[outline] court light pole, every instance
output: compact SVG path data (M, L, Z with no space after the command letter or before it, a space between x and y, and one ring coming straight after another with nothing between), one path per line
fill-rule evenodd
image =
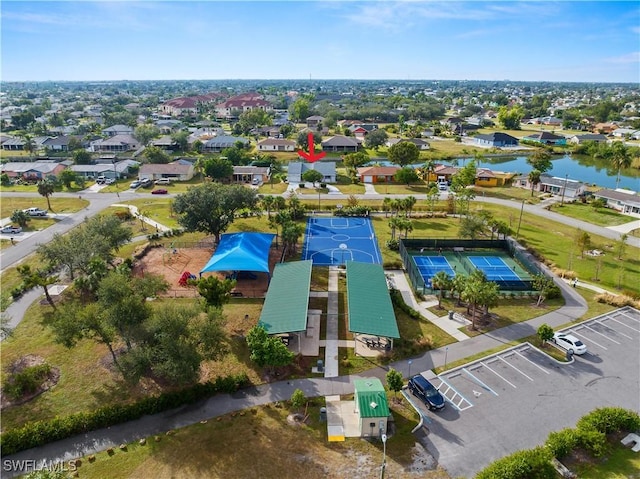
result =
M522 202L520 214L517 231L516 232L516 239L518 239L520 228L522 220L523 213L525 200L523 198Z

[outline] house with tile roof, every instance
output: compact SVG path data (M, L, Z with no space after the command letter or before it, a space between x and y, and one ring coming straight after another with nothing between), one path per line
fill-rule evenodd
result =
M137 161L129 159L117 161L115 157L110 160L104 158L92 164L84 165L71 165L68 167L78 175L83 177L88 180L93 180L100 176L115 179L125 178L131 175L131 171L139 167L141 163Z
M95 152L123 152L136 150L142 146L138 140L131 135L125 134L118 134L105 139L96 140L92 142L90 148Z
M135 129L127 125L123 125L117 124L119 125L114 125L103 129L102 132L103 133L110 136L123 135L133 135Z
M361 182L366 183L388 183L393 181L395 175L401 168L398 166L368 166L366 167L361 167L357 169L357 174Z
M420 138L389 138L385 143L386 146L389 147L402 142L409 142L415 144L418 148L418 149L423 151L427 150L431 147L428 142Z
M225 96L220 93L213 92L205 94L187 97L181 97L172 99L167 101L160 106L160 111L165 114L176 117L193 116L197 114L200 105L206 105L218 101Z
M574 144L583 144L588 141L599 143L603 143L607 142L607 138L605 135L597 133L589 133L591 134L574 135L568 138L568 142Z
M156 180L166 178L175 181L187 181L193 178L194 174L194 166L191 162L178 161L174 161L167 164L145 164L141 165L138 175L139 179L146 178Z
M203 141L202 150L204 152L216 152L218 153L227 148L232 148L238 141L248 146L249 140L245 138L232 136L223 135L221 136L216 136L205 141Z
M232 97L225 101L216 105L216 114L218 118L229 119L238 118L241 113L258 109L268 112L273 111L273 106L267 101L263 99L263 96L255 92L248 92Z
M305 171L312 169L317 171L323 174L323 178L322 182L327 183L336 183L336 163L331 161L317 161L313 163L305 162L290 162L288 166L287 175L289 183L299 183L303 182L302 176Z
M67 168L67 163L63 162L47 161L36 161L34 162L9 162L0 164L0 173L5 174L12 179L22 179L28 181L39 181L51 177L55 177L60 174L63 170Z
M563 196L566 201L573 201L582 196L586 193L587 185L580 181L564 178L556 177L546 174L540 174L540 181L533 189L542 193L549 193L554 195ZM529 181L528 175L521 175L514 178L513 182L513 186L531 190L532 185Z
M296 142L291 140L278 138L268 138L258 142L257 145L259 151L264 152L269 152L280 151L291 152L295 151L296 147Z
M357 152L362 142L355 138L337 135L321 142L322 150L326 152Z

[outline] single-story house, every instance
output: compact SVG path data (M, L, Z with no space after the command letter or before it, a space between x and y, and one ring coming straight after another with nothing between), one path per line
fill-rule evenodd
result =
M150 141L150 145L160 148L164 150L178 150L178 145L176 141L174 141L170 135L165 135L161 137Z
M566 145L567 140L564 136L556 135L550 132L544 131L529 135L522 138L523 141L527 141L539 143L547 145Z
M102 139L91 142L91 149L95 152L124 152L138 149L141 145L139 141L131 135L125 134L118 134L110 137L106 139Z
M608 122L604 123L597 123L592 127L592 131L600 133L607 134L611 133L620 127L619 126L619 125L615 123L611 122Z
M280 127L276 126L263 126L261 127L253 128L250 132L251 136L252 135L264 136L270 138L277 138L281 136Z
M125 135L133 135L135 129L129 126L118 124L119 125L114 125L103 129L101 132L110 136Z
M631 128L618 128L611 133L612 136L618 138L632 138L637 137L638 133L640 133L640 130L635 129Z
M256 179L262 183L268 181L270 177L270 167L246 166L233 166L233 182L238 183L249 183Z
M68 146L70 141L73 137L63 135L53 138L47 138L41 145L45 148L54 151L67 151L69 150Z
M451 182L453 175L458 174L459 168L454 166L444 165L440 164L435 166L433 171L429 177L429 181L437 181L438 183L447 182Z
M138 175L139 178L148 178L154 180L166 178L176 181L187 181L193 178L194 174L194 167L192 163L185 161L174 161L167 164L143 164L140 168Z
M476 170L476 174L475 185L477 186L494 187L499 185L499 179L492 171L488 169L479 168Z
M24 146L27 142L21 138L10 138L2 143L2 149L12 151L20 151L24 150Z
M357 152L360 146L361 142L355 138L337 135L321 142L322 150L326 152Z
M361 182L366 183L388 183L393 181L395 175L401 168L398 166L370 166L368 167L362 167L357 169L357 173Z
M33 162L11 162L0 164L0 173L5 174L10 178L14 179L21 178L27 181L39 181L50 177L59 175L67 167L67 163L63 162L45 161L37 161Z
M480 146L501 148L504 147L511 147L516 146L520 143L518 139L508 134L501 132L494 132L489 134L479 134L474 137L474 142Z
M409 142L415 144L419 150L427 150L431 147L428 142L422 139L418 138L408 138L410 139L402 138L389 138L385 143L386 146L389 147L402 142Z
M291 140L276 138L268 138L258 142L257 146L259 151L284 151L291 152L295 151L296 142Z
M312 116L311 116L306 119L306 123L307 127L312 128L314 128L318 126L318 124L322 124L324 121L324 117L318 115L314 115Z
M589 141L599 143L603 143L607 141L607 137L605 135L597 133L593 134L574 135L569 138L568 142L575 144L582 144Z
M637 192L621 189L612 190L608 189L603 189L593 193L593 196L598 199L602 199L606 200L607 207L614 209L624 214L640 218L640 196Z
M102 161L98 160L98 163L85 165L71 165L69 168L79 176L83 176L87 179L94 179L100 176L103 176L107 178L118 179L128 177L131 173L131 168L140 166L140 162L130 159L118 161L114 159L110 161Z
M544 193L549 193L560 196L563 196L565 200L574 200L586 193L586 184L576 180L572 180L567 178L554 177L543 173L540 177L540 182L534 187L534 191L538 191ZM527 189L531 189L532 185L529 181L528 175L522 175L514 178L513 186L519 187Z
M237 142L241 142L245 145L249 145L249 140L245 138L241 137L228 136L224 135L214 137L203 142L202 150L205 152L220 152L227 148L232 148Z
M300 183L305 181L301 178L305 171L313 169L323 174L323 178L322 182L327 183L336 183L336 163L331 161L317 161L312 163L306 162L289 162L287 174L289 183Z

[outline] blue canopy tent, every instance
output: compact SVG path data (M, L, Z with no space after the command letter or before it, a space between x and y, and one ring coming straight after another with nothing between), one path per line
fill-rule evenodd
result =
M269 251L275 234L267 233L258 233L241 232L233 233L223 234L216 250L208 262L200 272L200 277L204 273L218 271L240 271L263 272L269 273Z

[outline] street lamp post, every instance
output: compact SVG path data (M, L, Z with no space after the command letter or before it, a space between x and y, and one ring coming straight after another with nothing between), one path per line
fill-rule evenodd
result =
M525 200L523 198L522 202L520 214L517 231L516 232L516 239L518 239L520 229L523 213Z
M411 378L411 370L412 360L408 360L408 378Z
M445 353L444 368L446 371L447 361L448 347L445 347Z
M384 479L385 470L386 466L386 447L387 435L382 433L381 437L383 444L383 459L381 468L380 479Z
M568 172L565 176L565 180L563 190L562 189L561 206L562 206L564 202L565 194L567 185L568 177Z

